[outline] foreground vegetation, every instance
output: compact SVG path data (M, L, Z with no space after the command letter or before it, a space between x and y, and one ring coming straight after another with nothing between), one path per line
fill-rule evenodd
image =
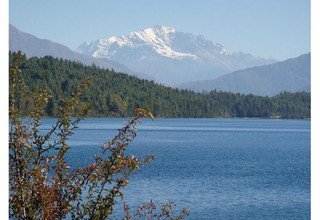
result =
M152 114L147 110L139 108L135 110L133 118L130 119L113 139L106 141L101 150L88 166L74 169L65 158L70 149L68 141L75 131L79 122L87 114L88 106L80 101L81 96L90 83L89 79L85 78L70 95L64 96L57 108L57 120L49 131L41 130L41 120L44 115L50 93L49 90L40 90L30 91L25 84L20 70L18 66L19 56L15 56L10 67L9 108L10 129L9 136L9 211L10 218L15 219L108 219L112 216L115 204L124 197L123 190L127 185L129 176L133 174L143 165L152 161L155 156L149 156L137 158L133 155L127 155L126 150L128 146L135 138L137 134L137 127L143 117L153 118ZM175 203L169 202L159 207L152 201L138 207L135 211L131 211L128 205L124 202L122 219L183 219L190 214L185 208L175 214ZM24 107L28 101L28 112Z
M295 93L291 93L285 92L273 97L264 97L252 95L246 95L224 92L212 91L208 93L197 93L190 91L170 88L157 84L152 81L138 79L138 78L121 73L117 73L112 70L101 69L95 66L85 66L77 62L58 59L49 56L42 58L32 58L28 59L23 55L19 67L22 71L27 87L34 91L39 88L48 88L52 93L45 111L45 116L57 116L59 101L64 96L73 92L83 78L90 77L94 86L90 87L86 93L81 97L81 101L89 103L92 107L88 115L101 117L106 116L127 117L131 115L135 108L143 106L148 106L156 117L228 117L299 118L310 118L310 93L303 92ZM31 108L31 102L26 101L23 106L26 111ZM10 63L14 54L10 53Z

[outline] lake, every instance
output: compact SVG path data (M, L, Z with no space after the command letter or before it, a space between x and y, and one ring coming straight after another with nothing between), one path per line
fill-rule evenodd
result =
M149 202L151 198L158 203L165 202L169 200L174 201L178 209L184 207L189 209L191 213L188 219L310 219L310 120L277 120L255 119L164 119L160 118L153 121L144 118L140 126L137 138L128 148L128 152L138 156L154 154L157 158L152 164L142 168L137 174L130 179L129 184L125 191L125 200L132 209L142 202ZM71 149L68 159L72 165L78 166L89 163L95 154L100 153L100 146L105 140L113 137L126 119L89 118L81 122L80 127L70 141ZM44 119L44 127L48 128L54 119ZM114 218L118 218L122 202L116 208Z

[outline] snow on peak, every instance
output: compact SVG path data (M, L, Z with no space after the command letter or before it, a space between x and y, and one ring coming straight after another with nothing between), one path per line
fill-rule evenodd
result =
M118 44L121 47L126 45L127 43L128 45L128 40L123 36L117 37L113 36L113 37L102 39L99 40L99 44L100 43L103 45L110 45L114 43Z
M169 47L172 39L172 36L175 32L174 28L163 26L161 26L157 25L152 27L144 29L145 30L130 33L129 38L139 38L140 40L148 43L153 42L155 43L160 42L165 44Z
M123 47L136 48L144 46L148 46L159 55L175 59L182 59L188 57L194 59L198 57L193 54L174 51L171 47L172 39L175 32L174 28L166 26L161 26L157 25L152 27L143 30L130 33L128 36L115 36L108 38L101 39L95 42L96 46L96 50L92 54L93 57L100 58L105 57L109 58L115 53L114 49L118 47L121 48ZM83 50L79 49L77 50L80 52Z
M182 59L188 57L194 59L198 58L197 57L197 56L193 54L181 52L176 51L172 49L171 45L173 37L174 37L175 29L171 27L157 25L150 28L144 29L143 31L133 32L129 35L129 38L138 38L142 43L142 45L146 45L150 46L153 50L159 54L159 55L175 59Z
M119 50L127 51L131 49L139 50L140 47L143 54L141 56L149 57L152 55L145 52L143 48L148 48L155 52L158 55L174 59L182 59L186 58L197 59L202 55L197 53L201 50L212 50L218 56L227 56L232 54L232 52L228 50L221 45L205 39L203 35L196 36L195 35L176 31L173 27L156 25L139 31L132 32L126 36L115 36L98 40L89 44L81 45L77 51L82 53L89 54L97 58L112 58L115 54L119 54Z

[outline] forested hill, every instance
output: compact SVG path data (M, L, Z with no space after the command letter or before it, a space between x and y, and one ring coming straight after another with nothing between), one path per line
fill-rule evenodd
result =
M38 86L43 87L47 87L53 92L53 98L49 100L47 111L48 116L54 116L58 105L58 101L62 97L72 93L81 80L88 76L92 79L92 86L83 94L83 100L92 104L91 116L131 116L136 107L150 107L153 113L157 117L274 117L279 116L282 118L310 118L310 93L282 93L273 97L265 97L250 95L235 94L233 93L212 91L206 94L197 93L192 91L175 89L163 86L147 80L143 80L121 73L117 73L111 70L101 69L95 66L85 66L77 62L54 58L49 56L41 58L32 57L28 59L23 55L20 66L28 87L29 86L32 90ZM14 55L10 53L10 62Z

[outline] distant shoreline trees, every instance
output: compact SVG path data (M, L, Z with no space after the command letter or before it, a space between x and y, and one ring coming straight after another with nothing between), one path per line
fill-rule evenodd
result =
M198 93L188 90L182 90L166 87L147 80L143 80L121 73L117 73L112 70L100 69L94 65L90 66L85 66L78 62L60 59L49 56L41 58L32 57L28 59L23 55L19 67L25 73L23 76L28 88L34 91L39 88L47 88L52 93L45 111L44 116L55 117L61 97L72 92L83 78L90 77L93 81L94 86L88 89L87 93L81 97L81 101L88 103L92 106L89 116L96 117L129 117L136 107L148 106L156 117L171 117L202 118L225 117L246 117L269 118L303 119L310 118L310 93L304 92L291 93L287 92L282 93L273 97L265 97L253 95L245 95L236 93L212 91L207 93ZM10 53L10 61L11 63L15 53ZM25 103L25 109L30 108L30 103Z

